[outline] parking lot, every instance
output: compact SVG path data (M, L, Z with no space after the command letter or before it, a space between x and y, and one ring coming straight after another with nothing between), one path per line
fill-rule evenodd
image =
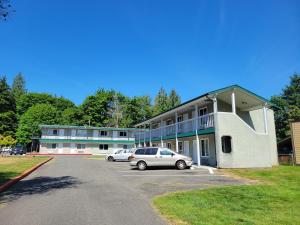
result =
M144 171L140 171L131 168L127 162L108 162L102 159L83 156L60 156L49 162L9 189L1 194L0 199L0 216L1 224L9 225L30 224L48 225L53 224L59 224L86 225L91 224L124 225L145 224L149 225L156 224L165 224L165 222L153 209L150 202L152 197L158 194L162 194L167 192L188 189L195 189L232 184L237 184L240 182L220 174L210 174L208 170L204 169L185 170L167 169L151 169Z
M153 196L170 192L188 189L201 189L210 187L214 186L227 185L240 184L240 181L235 180L216 171L212 175L207 168L202 168L204 169L195 168L183 170L178 170L174 168L166 168L162 167L156 168L149 168L144 171L140 171L135 168L131 168L128 164L128 162L107 162L107 167L114 171L117 176L124 182L128 182L134 187L146 196L151 198Z

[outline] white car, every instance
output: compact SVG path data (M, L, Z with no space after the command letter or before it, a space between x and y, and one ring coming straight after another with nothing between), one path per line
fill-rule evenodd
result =
M116 160L123 161L129 161L130 158L133 151L130 149L122 149L120 150L119 150L114 153L106 155L106 160L111 161L118 161Z
M3 147L1 150L2 153L8 153L13 149L10 147Z

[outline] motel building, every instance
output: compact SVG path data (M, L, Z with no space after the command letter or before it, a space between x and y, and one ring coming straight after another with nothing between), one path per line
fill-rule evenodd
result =
M169 148L179 153L192 157L193 161L198 165L204 165L222 168L270 167L278 164L274 116L271 102L256 94L237 85L233 85L201 95L165 112L155 116L136 125L135 127L143 130L138 130L135 132L135 144L137 147L150 146L161 146Z
M72 126L58 125L40 125L40 127L42 134L39 140L40 145L39 148L39 153L44 154L106 154L114 151L118 149L131 149L134 145L134 132L137 130L134 128L119 128L97 127Z

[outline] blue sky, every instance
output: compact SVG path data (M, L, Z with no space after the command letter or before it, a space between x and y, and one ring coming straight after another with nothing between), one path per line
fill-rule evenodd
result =
M275 94L279 94L281 90L289 81L289 76L296 72L300 73L300 0L245 1L233 0L224 1L196 0L182 1L144 0L76 1L47 0L39 1L28 0L22 1L10 0L16 11L7 22L0 22L0 75L6 75L11 83L17 72L22 72L26 78L28 91L46 92L67 97L79 105L87 95L93 94L98 88L115 89L129 96L142 95L149 95L153 98L161 86L169 90L175 88L184 101L209 91L233 84L238 84L267 98Z

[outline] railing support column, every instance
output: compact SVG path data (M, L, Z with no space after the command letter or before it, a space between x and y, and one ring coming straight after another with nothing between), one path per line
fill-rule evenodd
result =
M231 98L232 108L232 113L236 114L236 104L235 95L234 88L231 94Z
M151 121L149 124L149 144L151 148L152 146L151 133L151 128L152 130L151 125Z
M138 133L139 135L139 142L138 147L141 147L141 142L140 144L141 139L140 135L141 137L141 133L140 129ZM141 128L139 127L138 127L139 129Z
M198 133L198 105L195 105L195 129L197 149L197 165L200 166L201 166L200 148Z
M268 127L267 112L267 107L265 104L263 107L264 121L265 134L268 134Z
M163 147L163 129L162 124L163 126L163 121L161 117L160 127L160 131L161 141L161 147Z
M144 125L144 140L143 147L146 147L146 125Z
M176 111L175 116L175 130L176 144L176 151L177 153L179 149L177 148L179 147L178 144L178 135L177 137L178 133L178 114Z

